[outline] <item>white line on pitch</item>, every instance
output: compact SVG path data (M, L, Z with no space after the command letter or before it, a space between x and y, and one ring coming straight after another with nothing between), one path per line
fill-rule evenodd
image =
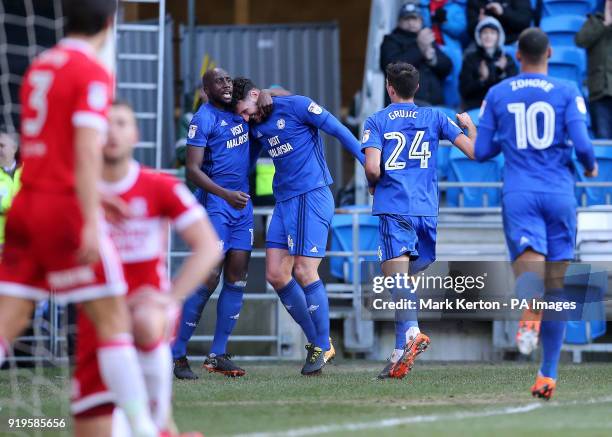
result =
M360 431L370 429L390 428L402 425L416 423L424 423L448 420L461 420L475 418L481 418L493 416L520 414L527 413L545 407L597 404L608 403L612 403L612 396L607 397L578 401L558 402L560 401L530 403L522 406L507 407L499 409L493 409L485 411L471 412L460 412L449 414L420 415L416 416L391 418L368 422L349 423L334 425L326 425L304 428L297 428L283 431L271 432L262 432L242 434L235 435L235 437L297 437L347 431Z

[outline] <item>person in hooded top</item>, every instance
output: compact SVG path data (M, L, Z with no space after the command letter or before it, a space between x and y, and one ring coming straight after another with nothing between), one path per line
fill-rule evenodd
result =
M464 57L459 82L464 109L467 110L479 107L487 92L492 86L511 76L518 74L518 68L513 58L504 52L505 33L499 21L492 17L487 17L479 22L475 30L476 51L468 52Z

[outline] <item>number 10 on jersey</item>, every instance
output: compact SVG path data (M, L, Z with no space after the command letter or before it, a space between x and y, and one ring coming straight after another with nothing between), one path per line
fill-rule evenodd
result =
M397 142L391 154L385 163L385 170L400 170L406 168L406 162L399 160L401 154L406 145L406 138L404 134L400 132L389 132L384 134L384 138L390 140L396 140ZM425 132L422 130L416 132L416 134L412 141L408 155L408 159L415 160L420 160L420 168L428 168L428 161L431 156L431 152L429 150L429 142L422 142Z

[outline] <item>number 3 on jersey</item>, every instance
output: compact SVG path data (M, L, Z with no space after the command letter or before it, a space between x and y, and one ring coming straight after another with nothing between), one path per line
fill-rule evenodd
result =
M385 163L385 170L400 170L406 167L406 161L398 161L400 155L406 145L406 138L402 132L389 132L384 134L384 138L390 140L396 140L397 142L391 154ZM425 131L417 131L415 136L412 141L408 155L408 159L420 160L420 168L428 168L428 161L431 156L431 152L429 150L429 142L421 142L423 138Z
M53 73L48 71L34 71L29 77L29 84L33 87L29 97L28 104L37 112L35 117L23 120L23 128L25 133L30 136L35 136L39 134L46 120L47 114L47 94L53 81L54 77Z

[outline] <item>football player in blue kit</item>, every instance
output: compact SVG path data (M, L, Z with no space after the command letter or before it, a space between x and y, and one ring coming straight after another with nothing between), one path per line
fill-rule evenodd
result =
M366 158L365 172L374 196L372 213L379 217L379 231L380 237L379 256L384 276L394 276L398 274L415 274L427 268L435 259L436 232L438 211L437 156L439 140L449 140L472 160L476 129L467 113L457 114L460 127L446 115L434 108L418 107L414 104L414 97L419 85L419 72L413 65L404 62L390 63L386 69L386 88L392 103L369 117L365 122L362 143ZM426 349L430 342L429 337L419 331L416 307L396 310L395 317L396 345L388 363L378 376L380 379L405 377L414 364L415 358ZM416 293L400 284L390 290L394 302L417 302ZM461 128L467 129L468 135L464 134Z
M476 159L484 161L502 152L505 158L502 206L505 235L516 278L516 291L519 297L551 301L568 300L564 295L564 278L568 261L573 260L576 235L576 202L574 190L574 170L572 162L572 146L588 177L595 177L598 171L591 142L587 134L586 107L583 97L574 83L548 76L548 60L551 50L547 35L538 28L528 28L519 36L517 57L521 63L520 75L505 80L490 89L482 104L478 139L475 148ZM522 353L531 353L537 345L539 334L543 349L541 366L531 391L533 396L549 400L556 389L557 368L565 330L565 321L546 311L540 312L531 309L524 312L517 336L517 344Z
M191 370L186 357L187 344L199 322L204 307L219 283L221 271L223 271L223 284L217 304L217 318L213 342L204 366L208 371L230 376L241 376L246 373L232 361L226 350L228 339L238 319L242 305L253 238L253 211L249 193L249 125L231 110L232 79L224 69L216 68L206 72L202 78L203 89L208 97L208 103L202 105L194 115L187 134L187 154L186 165L187 179L198 187L195 194L205 208L220 239L219 243L224 253L224 259L212 277L191 295L185 302L176 341L173 346L174 370L175 376L180 379L198 379Z
M329 112L307 97L297 95L274 97L271 114L267 117L263 116L256 104L260 91L250 80L237 77L234 81L234 93L235 110L247 121L251 121L251 137L254 144L253 156L257 156L261 148L265 148L275 165L273 188L276 203L266 239L266 278L277 292L281 301L291 316L301 327L308 341L306 361L301 371L305 375L318 374L334 353L329 336L329 308L326 290L318 274L318 267L325 254L330 224L334 213L334 201L329 185L333 182L324 156L323 143L319 130L333 136L357 159L363 163L363 157L358 140Z

